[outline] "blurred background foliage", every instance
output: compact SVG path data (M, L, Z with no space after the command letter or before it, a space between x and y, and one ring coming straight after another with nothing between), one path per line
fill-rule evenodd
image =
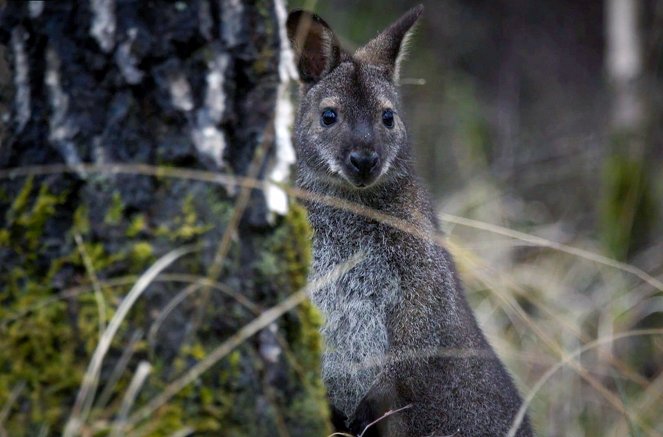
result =
M451 214L486 222L601 254L647 271L660 279L663 274L663 4L657 0L556 1L530 0L448 0L423 2L426 8L404 64L402 95L420 173L438 201L443 221L473 304L485 329L513 372L525 394L551 365L594 339L636 329L663 327L663 292L628 273L563 252L537 247L541 244L455 224ZM531 413L540 435L663 435L663 419L658 415L663 398L663 339L659 336L626 338L587 353L575 364L564 367L535 395ZM319 2L292 1L290 6L313 9L329 22L349 50L363 44L404 10L421 2L413 0L394 0L387 6L379 0Z

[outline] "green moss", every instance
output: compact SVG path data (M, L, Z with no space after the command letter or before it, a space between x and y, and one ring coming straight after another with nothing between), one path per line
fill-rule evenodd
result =
M256 268L261 278L282 288L294 290L303 287L306 283L308 268L311 260L310 245L311 231L306 212L304 208L297 204L293 204L285 218L283 225L278 228L270 238L266 239L260 251L261 256L256 263Z
M154 258L154 251L152 246L150 243L143 241L134 244L131 250L130 258L134 263L138 263L143 266L145 264L150 260Z
M115 225L119 224L122 218L124 207L121 197L120 193L117 191L115 191L112 196L111 203L107 210L104 220L106 224Z
M4 188L0 187L0 202L9 202L11 201L11 197L8 194Z
M0 229L0 247L8 247L10 242L10 234L8 230L4 229Z
M264 368L254 343L249 341L232 352L211 371L202 376L200 382L189 386L151 417L145 435L157 437L171 435L174 430L190 425L199 435L225 435L230 436L267 435L274 430L277 415L284 415L290 435L326 435L330 433L325 395L318 372L321 347L320 316L310 303L305 303L278 322L290 343L295 363L284 364L289 398L271 397L260 422L254 419L256 398L265 395L253 381L263 376ZM4 405L17 381L26 381L25 398L11 412L5 426L9 435L24 435L33 431L26 425L46 423L53 430L61 430L90 357L98 343L99 329L98 307L93 293L84 293L74 298L59 301L33 311L14 322L0 326L0 350L12 352L0 355L0 405ZM52 283L64 273L69 277L89 282L79 250L71 237L75 232L85 236L83 246L101 279L110 272L141 270L154 259L156 250L149 238L155 236L142 214L135 215L125 229L111 228L118 235L128 237L127 241L95 241L88 208L79 205L70 215L71 227L62 237L62 255L40 268L35 262L17 263L4 278L5 289L10 289L11 305L0 308L0 317L17 314L53 296ZM304 210L296 204L275 230L252 235L257 245L260 290L278 301L305 285L310 254L310 231ZM57 213L57 207L67 197L51 194L27 181L11 208L12 227L0 232L0 243L5 241L12 246L21 242L20 233L28 226L43 225ZM181 211L164 225L172 240L198 237L214 226L203 224L195 202L204 202L218 220L214 223L220 230L232 211L230 204L211 189L203 199L190 195L183 199ZM161 392L173 375L182 375L195 362L204 359L222 339L215 335L199 335L198 341L163 364L154 356L154 375L141 391L137 406ZM133 309L111 348L108 357L117 357L126 341L127 330L149 323L141 306ZM101 288L108 306L106 320L110 318L127 289ZM131 377L128 371L119 381L110 404L104 412L93 411L93 415L113 412ZM119 225L124 212L115 201L106 217ZM139 356L148 353L144 346L135 353ZM244 264L232 268L251 270ZM140 235L141 241L131 240Z
M320 332L322 317L312 303L306 301L285 317L285 330L293 358L303 373L290 376L298 381L299 386L290 399L283 401L286 420L294 435L310 433L312 435L327 435L331 433L329 422L329 410L324 387L320 378L319 370L323 344ZM258 251L261 255L255 265L258 276L255 281L283 290L278 299L283 299L285 294L303 288L307 281L308 270L311 260L310 244L312 233L305 209L297 204L293 204L281 225L263 244Z
M219 380L222 385L227 385L235 380L239 376L241 359L241 354L239 350L235 350L229 354L225 361L227 365L223 367L219 373Z
M15 199L8 213L8 222L14 221L14 216L18 213L24 211L27 207L28 202L33 188L34 183L34 179L31 175L26 181L23 187L18 194Z
M311 369L315 369L319 362L323 349L323 341L320 332L322 324L322 316L318 309L309 301L306 301L298 307L298 317L300 326L292 340L295 345L295 351L299 353L299 358L303 367Z
M188 194L184 199L182 203L181 213L174 218L171 226L165 224L158 226L155 232L156 236L166 237L173 241L190 240L204 234L215 227L211 224L207 225L200 224L195 204L195 200L192 194Z
M90 259L95 270L102 271L116 263L126 259L126 255L123 253L108 253L105 248L104 244L100 242L84 242L84 247ZM76 261L81 262L78 260L71 260Z
M300 288L306 284L309 267L312 259L311 248L312 230L309 223L306 210L300 204L292 204L286 219L286 227L290 235L288 242L285 246L285 255L288 266L287 271L294 286Z
M174 403L165 405L157 410L153 416L153 420L150 421L152 426L150 432L145 435L149 437L159 437L172 435L173 431L181 429L188 425L185 420L184 413L186 412L178 405Z
M56 426L61 423L68 412L68 407L61 401L64 394L73 392L79 385L87 362L76 358L80 338L95 338L98 332L96 322L91 329L84 324L71 324L67 315L67 305L63 302L57 302L34 313L30 316L0 328L0 350L12 352L0 355L0 368L4 369L0 376L0 387L8 387L22 380L26 385L26 391L31 396L30 409L23 411L16 411L14 419L5 424L9 435L25 435L25 430L21 422L46 423ZM13 304L14 308L24 308L38 301L34 295L25 295L23 299L19 299ZM0 390L0 402L4 405L9 393L5 390Z
M90 229L89 213L87 207L80 205L76 208L74 213L73 224L73 229L82 235L85 235L89 233Z
M56 195L51 193L46 185L42 185L34 196L34 178L28 178L6 215L8 225L3 238L7 246L11 245L17 252L26 255L31 259L36 258L36 252L41 243L41 239L47 220L56 214L57 206L65 202L67 194L63 193Z
M144 214L135 214L132 218L127 228L126 233L127 237L132 238L136 237L139 233L144 231L147 228L145 216Z

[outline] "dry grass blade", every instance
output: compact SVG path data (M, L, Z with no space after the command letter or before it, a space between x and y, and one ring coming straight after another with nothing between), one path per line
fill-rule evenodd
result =
M210 280L207 276L203 276L181 273L165 273L156 278L156 281L189 283L192 284L200 284L204 286L212 288L235 300L239 304L250 311L257 314L262 310L262 308L247 298L224 283Z
M631 274L644 282L637 286L641 293L629 292L618 297L617 285L601 294L602 298L598 300L593 296L583 296L581 303L587 305L574 313L569 313L575 320L568 320L546 307L547 296L539 301L534 297L530 300L527 290L510 280L502 280L503 286L518 293L563 327L584 343L596 335L583 333L584 321L591 322L596 309L609 302L611 308L624 314L637 304L642 307L647 302L642 302L641 296L650 296L653 290L663 291L663 282L633 265L622 263L593 252L489 223L448 214L441 214L440 219L446 222L503 236L515 241L521 241L528 245L552 249L536 256L559 260L569 257L559 256L556 252L586 260L611 269L599 269L598 274L621 279L622 288L628 284L625 274L622 279L621 273ZM588 371L595 371L600 375L607 375L599 369L583 368L566 350L577 346L563 347L564 341L576 341L557 333L562 337L558 342L541 321L529 320L515 296L510 292L500 297L506 316L513 320L523 321L528 333L534 332L565 363L609 401L612 406L635 423L647 423L651 414L644 415L625 410L625 405L635 405L631 399L621 400ZM155 167L146 165L119 165L97 166L89 165L81 166L88 172L141 174L146 176L175 178L202 181L226 187L233 186L264 190L273 183L246 177L240 177L197 170ZM338 198L318 195L291 187L279 185L285 192L294 197L348 211L383 223L418 237L450 247L445 237L422 232L404 221ZM78 168L61 165L0 170L0 178L28 175L48 174L74 171ZM610 354L602 354L599 350L598 357L617 368L621 373L644 388L650 383ZM605 336L612 333L611 329L600 333L602 339L609 338L615 339L619 336ZM606 313L604 319L610 326L616 315ZM485 276L481 282L494 285L494 277ZM642 425L642 431L647 432L648 427ZM478 273L473 270L474 275L481 276L480 268ZM621 329L629 329L630 324ZM605 285L608 279L602 279ZM610 344L609 340L601 344ZM542 283L536 286L546 286ZM644 317L645 311L639 317Z
M657 401L663 396L663 372L661 372L649 385L641 395L636 405L633 409L635 413L634 414L636 418L636 422L641 421L641 418L646 418L648 412L653 405L657 405ZM623 421L620 425L614 428L612 435L615 437L619 437L628 434L627 425L626 421ZM658 411L652 413L657 415Z
M13 405L19 397L25 388L26 384L23 380L17 384L13 388L8 399L5 403L3 407L0 411L0 437L9 437L9 435L5 429L4 424L9 415L10 412Z
M77 285L66 289L51 297L42 299L35 304L31 305L12 315L0 321L0 329L23 318L34 312L35 312L61 300L73 298L90 291L94 292L94 288L89 285ZM138 276L131 275L127 276L106 280L99 280L100 285L104 287L116 287L134 284Z
M240 222L249 204L254 187L242 185L239 193L235 201L231 216L221 237L217 245L213 260L208 270L207 277L210 281L216 281L219 277L222 271L223 265L231 246L232 239L240 225ZM247 171L247 178L256 180L262 166L261 163L271 143L268 139L271 136L265 131L263 134L263 140L255 149ZM194 316L192 325L196 326L200 324L209 298L210 289L209 285L205 285L198 301L199 310Z
M593 341L574 351L566 356L542 375L532 388L528 392L518 412L515 416L507 437L514 437L523 419L530 404L538 392L547 381L560 369L571 362L584 353L601 345L608 344L621 339L639 336L644 336L663 335L663 329L647 329L625 332L613 335L606 338L600 338Z
M250 178L199 170L155 166L143 164L117 164L99 165L83 164L72 166L64 164L19 167L0 170L0 179L7 178L78 172L120 174L140 174L158 177L166 177L195 180L218 184L224 186L241 186L264 190L271 182ZM443 221L505 236L572 255L634 275L658 290L663 292L663 283L641 269L629 264L620 262L593 252L566 245L537 236L484 222L441 213L438 217ZM276 184L288 194L297 198L319 203L355 213L378 221L424 239L432 239L442 246L445 239L441 236L432 236L416 228L406 221L362 206L358 204L331 196L324 196L281 184Z
M251 311L256 312L260 310L258 306L240 294L234 291L222 283L211 281L205 276L176 273L171 274L160 274L153 282L178 282L191 283L200 282L223 293L237 301L238 303ZM17 321L31 313L39 310L61 300L74 298L80 295L95 290L87 285L79 285L74 287L66 289L52 297L43 299L0 322L0 327L4 327L9 324ZM135 283L138 277L133 275L119 277L106 280L99 280L101 287L120 287L130 285Z
M562 252L619 270L632 274L660 291L663 291L663 282L632 265L586 250L553 241L540 237L492 224L467 218L442 213L438 215L443 221L493 233L526 242L536 246L544 247L556 250Z
M43 425L40 429L38 434L37 437L47 437L49 433L50 429L47 425Z
M147 338L148 343L153 350L155 346L156 336L158 331L163 323L172 311L188 297L202 287L202 283L199 281L192 284L187 287L170 300L166 306L159 314L157 318L150 327Z
M141 361L138 366L136 371L127 389L123 398L120 410L111 430L110 437L121 437L124 433L124 429L130 408L134 403L137 395L151 371L151 365L145 361Z
M128 365L131 358L135 351L136 345L143 335L143 331L139 329L133 333L127 345L123 349L121 356L108 379L104 385L104 387L95 404L95 408L104 408L108 403L113 394L114 389L121 376Z
M331 281L336 279L358 264L364 259L364 255L358 253L346 262L338 266L321 279L310 283L306 286L294 293L277 305L264 311L257 317L240 329L232 336L211 352L208 356L193 367L185 374L168 385L159 396L154 398L130 417L128 423L128 429L138 422L147 418L155 411L171 399L176 394L199 377L221 359L248 339L303 302L309 294Z
M171 436L168 437L185 437L194 433L195 431L196 430L190 427L185 427L169 435Z
M558 355L583 379L605 398L615 409L641 426L645 428L645 424L638 420L637 416L626 408L623 402L597 379L592 375L574 359L567 359L568 355L564 348L556 342L552 336L547 333L538 325L535 322L515 299L506 293L500 291L495 285L495 278L502 276L497 272L493 272L493 275L485 275L481 279L485 286L495 294L500 300L505 309L509 309L515 312L518 318L524 322L527 326L527 331L532 332L540 339L553 351ZM480 276L481 269L475 269L475 275Z
M93 287L95 298L97 304L99 316L99 338L101 338L106 327L106 310L107 306L104 297L102 289L91 259L85 248L82 236L77 231L74 235L75 240L86 270L90 278Z
M99 376L104 358L121 324L134 303L153 281L160 272L181 257L194 251L193 247L183 247L169 252L156 261L137 281L120 305L110 322L98 344L84 376L83 381L70 416L65 427L64 437L72 437L78 435L86 419L94 399L94 394L98 385Z

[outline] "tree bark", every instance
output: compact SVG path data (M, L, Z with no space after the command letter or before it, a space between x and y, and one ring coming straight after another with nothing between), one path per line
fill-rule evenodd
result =
M286 128L292 113L285 93L291 69L283 36L284 6L281 0L212 0L174 1L87 0L81 1L9 1L0 6L0 36L11 75L1 107L11 109L0 131L0 285L0 403L7 411L0 419L0 435L171 435L188 430L196 435L324 435L329 432L327 405L317 371L320 342L316 312L305 302L239 346L145 417L134 414L163 392L167 385L201 364L210 353L258 315L304 285L309 254L306 215L276 187L252 191L218 175L287 180L292 153ZM129 305L144 273L160 263L168 264L149 284L121 320L122 304ZM170 264L164 262L173 249L187 250ZM104 337L113 339L103 354Z
M655 138L647 116L653 112L647 106L644 91L644 69L641 16L643 3L639 0L605 0L606 66L612 100L612 112L608 153L604 162L603 203L601 210L602 236L609 254L617 259L626 260L647 246L655 225L658 206L655 198L650 166L647 158Z

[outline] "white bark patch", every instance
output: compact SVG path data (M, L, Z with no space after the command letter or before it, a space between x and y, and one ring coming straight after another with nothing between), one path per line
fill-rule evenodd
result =
M297 80L297 73L294 61L294 55L290 46L285 27L287 16L283 0L275 0L275 10L279 26L280 51L279 64L279 74L280 82L278 90L275 112L275 133L276 149L275 158L268 173L268 181L279 183L288 183L291 165L295 163L295 154L291 139L291 130L294 119L294 110L288 91L290 80ZM269 211L274 214L285 215L288 210L288 201L286 193L278 186L272 183L268 185L265 193L266 201Z
M235 47L238 43L242 28L242 16L244 12L244 8L241 0L226 0L222 2L220 9L221 9L221 38L228 47Z
M223 166L223 152L226 146L226 142L225 137L222 131L213 125L207 125L209 126L195 128L192 133L192 138L195 146L199 153L210 158L220 170Z
M29 81L29 75L28 60L25 49L25 44L27 36L23 28L19 26L12 30L11 40L11 44L14 54L14 85L16 90L15 97L15 111L16 109L17 131L20 132L25 127L31 115L30 107L31 103L31 93Z
M226 71L229 63L228 56L224 54L219 54L214 61L210 63L210 69L206 77L206 85L207 85L205 101L205 109L207 109L209 116L213 122L218 123L221 121L225 111L225 99L224 86Z
M104 52L108 53L113 49L115 42L116 23L115 8L115 0L90 0L93 16L91 28L91 33L98 43Z
M81 165L81 161L72 139L77 132L75 125L68 116L69 104L69 96L64 92L61 82L60 70L61 62L57 54L53 49L48 47L46 57L47 65L46 69L45 82L48 92L51 109L51 116L49 120L49 141L60 153L68 165L73 166ZM86 176L81 169L78 173L82 177Z
M34 19L40 16L43 11L44 7L44 1L29 1L28 5L30 17Z
M226 145L226 140L223 132L217 127L223 118L226 105L226 96L224 90L226 71L229 64L228 54L218 54L208 65L209 69L206 78L206 91L204 105L197 110L194 125L192 129L192 138L195 146L199 153L211 159L218 169L223 168L223 155Z
M620 80L635 80L641 73L641 44L638 37L638 2L634 0L608 0L606 6L606 22L608 46L607 61L609 72Z
M120 44L115 54L115 61L127 83L134 85L140 83L144 77L144 73L137 68L138 61L132 52L132 47L135 41L138 32L136 28L132 28L128 30L126 40Z
M180 70L169 75L169 90L173 106L178 109L184 111L188 111L192 110L194 106L191 88L189 83L185 76Z
M613 124L615 128L637 129L642 125L645 112L641 90L638 83L641 78L643 69L642 42L640 36L640 18L639 2L635 0L607 0L606 5L606 30L607 34L606 55L607 70L614 89L613 116Z
M259 337L259 348L260 354L264 360L271 364L276 364L281 356L282 352L281 348L277 340L278 327L275 323L271 323L267 328L260 332Z

